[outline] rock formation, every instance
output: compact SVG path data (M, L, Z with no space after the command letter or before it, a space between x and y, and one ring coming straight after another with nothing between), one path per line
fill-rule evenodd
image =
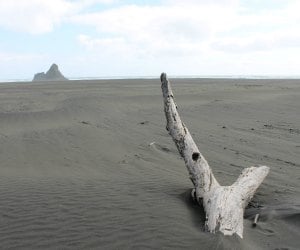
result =
M33 81L63 81L68 80L67 78L63 76L61 72L59 70L57 65L56 64L52 64L49 70L45 73L44 72L38 73L34 75Z

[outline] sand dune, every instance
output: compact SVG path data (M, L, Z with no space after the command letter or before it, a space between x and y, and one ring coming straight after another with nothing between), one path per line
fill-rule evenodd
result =
M170 137L165 130L165 121L159 80L152 80L116 80L16 83L0 84L0 204L1 220L0 240L2 249L299 249L300 207L299 193L300 165L299 161L300 137L300 84L299 80L273 80L171 79L180 114L193 135L203 154L209 162L218 180L222 185L231 184L244 167L262 163L271 167L270 173L259 189L245 214L244 239L203 232L204 218L203 210L191 201L189 193L192 186L188 178L186 170ZM257 227L251 227L255 213L261 214Z

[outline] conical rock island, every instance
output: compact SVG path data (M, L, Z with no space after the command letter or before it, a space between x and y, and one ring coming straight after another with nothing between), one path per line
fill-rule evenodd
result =
M68 80L60 71L57 64L53 63L55 64L52 64L49 70L45 73L44 72L38 73L34 75L33 81L63 81Z

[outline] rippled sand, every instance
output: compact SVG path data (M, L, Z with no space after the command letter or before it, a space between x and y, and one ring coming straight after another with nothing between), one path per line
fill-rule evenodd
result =
M264 164L271 167L270 173L259 189L245 214L244 227L244 239L207 233L203 230L205 217L202 209L192 202L189 195L191 186L184 164L165 128L165 121L159 80L128 80L72 81L57 83L10 83L0 84L0 242L2 249L298 249L300 242L299 158L300 152L300 80L240 80L178 79L172 81L174 94L182 117L221 184L232 184L243 168L257 164ZM257 213L261 215L257 227L252 227L253 216Z

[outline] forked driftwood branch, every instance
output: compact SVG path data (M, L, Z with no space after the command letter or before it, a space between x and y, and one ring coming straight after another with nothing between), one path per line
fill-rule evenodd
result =
M219 231L226 235L231 235L236 234L243 238L243 216L245 208L257 189L269 172L269 167L265 166L251 167L244 169L238 179L230 186L221 186L215 178L210 167L196 145L192 137L184 123L182 122L178 113L171 87L166 74L162 72L161 76L162 90L164 102L164 109L167 122L167 129L174 141L180 154L183 158L191 180L194 186L192 193L193 197L198 201L198 203L203 205L206 215L206 227L209 232L214 232Z

